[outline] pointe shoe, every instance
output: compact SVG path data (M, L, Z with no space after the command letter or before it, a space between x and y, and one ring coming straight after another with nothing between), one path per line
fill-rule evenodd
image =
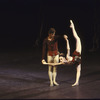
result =
M59 84L56 82L54 82L54 85L58 86Z
M79 83L75 83L71 86L75 86L80 84Z

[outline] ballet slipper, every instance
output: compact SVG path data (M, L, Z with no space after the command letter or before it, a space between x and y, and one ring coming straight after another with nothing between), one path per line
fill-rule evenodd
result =
M80 83L76 83L72 84L72 86L80 85L78 84Z

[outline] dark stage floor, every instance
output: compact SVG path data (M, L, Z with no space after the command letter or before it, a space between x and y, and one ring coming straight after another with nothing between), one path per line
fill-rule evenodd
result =
M58 71L57 82L61 85L52 87L49 86L49 82L47 70L47 66L42 65L41 62L41 51L37 50L24 50L8 51L4 51L0 53L0 99L100 99L100 61L98 52L84 54L83 56L82 63L82 71L80 81L80 85L78 86L73 87L71 86L75 81L75 71L76 73L75 67L71 66L58 66Z

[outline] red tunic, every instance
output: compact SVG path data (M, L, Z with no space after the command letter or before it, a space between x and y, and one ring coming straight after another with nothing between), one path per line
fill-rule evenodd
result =
M53 40L49 41L48 38L48 36L45 40L44 38L43 44L42 57L43 60L45 58L46 50L47 47L47 50L49 56L54 56L58 55L58 39L62 36L55 36Z

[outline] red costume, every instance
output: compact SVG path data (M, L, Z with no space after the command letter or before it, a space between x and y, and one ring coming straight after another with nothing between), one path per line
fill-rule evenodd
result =
M81 64L81 54L79 52L75 51L74 51L72 55L73 57L72 63L73 62L78 62L78 64Z

